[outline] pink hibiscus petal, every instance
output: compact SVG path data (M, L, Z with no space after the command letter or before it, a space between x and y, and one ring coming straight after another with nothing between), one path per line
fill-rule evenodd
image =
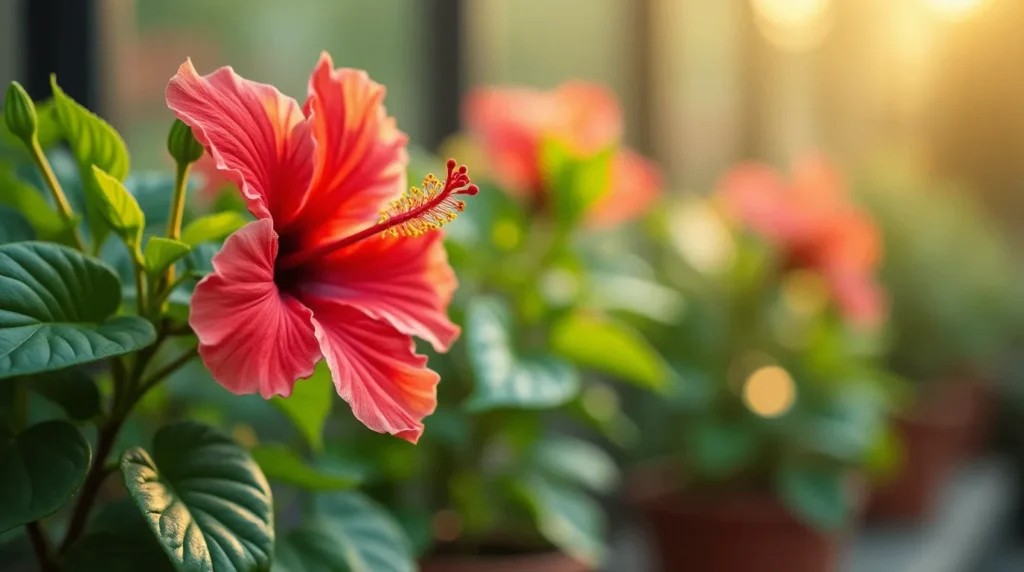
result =
M372 318L349 306L331 301L306 297L306 301L312 309L316 336L331 371L338 394L351 406L354 416L371 430L394 435L415 444L424 430L422 420L436 408L436 387L440 376L426 368L427 357L416 354L412 338L399 332L386 323Z
M302 214L294 223L295 231L309 238L302 241L305 247L329 237L355 232L375 222L386 203L406 190L408 157L405 148L408 137L398 129L394 119L388 116L383 103L386 88L370 79L364 71L344 68L334 69L330 56L324 52L309 80L308 97L304 107L317 143L315 172Z
M265 399L275 395L290 396L295 380L310 376L321 355L311 320L312 313L295 298L280 291L274 281L274 263L278 248L277 236L269 219L261 219L245 226L227 239L222 250L213 258L214 272L199 282L193 295L189 321L199 340L199 353L204 363L221 385L237 394L260 393Z
M610 181L611 186L608 192L593 205L587 215L587 221L592 227L611 227L640 216L652 206L662 189L662 181L660 172L655 164L632 150L624 148L614 157L611 168Z
M372 318L383 320L402 333L419 337L431 343L437 351L446 351L458 336L461 330L447 318L446 309L457 286L456 276L447 261L442 232L433 232L417 238L371 238L339 251L320 264L306 270L301 292L313 296L340 301L357 308Z
M191 126L198 141L207 149L226 178L237 185L246 199L251 213L260 218L274 217L277 226L293 217L303 201L313 175L314 143L310 128L296 101L283 95L272 86L242 79L229 67L223 67L206 76L198 76L190 60L186 60L166 88L167 104L183 122Z

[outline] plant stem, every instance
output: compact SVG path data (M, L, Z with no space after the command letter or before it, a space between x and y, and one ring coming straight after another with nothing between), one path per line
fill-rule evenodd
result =
M180 240L181 230L187 187L188 175L191 167L191 163L177 163L175 185L167 230L167 237L174 240ZM162 283L167 284L173 283L175 279L175 265L172 264L168 269L166 276Z
M93 462L73 510L72 516L63 542L60 551L65 552L82 533L92 506L105 478L109 474L105 470L105 462L111 451L127 415L118 415L116 411L107 424L101 429Z
M49 542L38 520L25 525L39 566L40 572L52 572L56 570L56 566L50 556L50 549Z
M72 234L77 247L80 251L85 252L86 248L75 224L73 211L45 155L36 138L33 136L29 150L35 164L43 177L55 200Z
M137 262L133 267L133 271L136 290L136 294L138 309L138 315L144 318L147 314L147 309L144 277L143 275L144 271Z

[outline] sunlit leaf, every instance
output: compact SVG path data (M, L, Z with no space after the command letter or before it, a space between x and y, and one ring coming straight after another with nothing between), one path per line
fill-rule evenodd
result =
M99 189L91 171L94 165L118 181L124 181L129 171L129 157L124 141L113 127L66 95L57 84L56 77L51 75L51 83L55 112L65 139L69 144L78 166L85 193L86 220L94 241L98 245L102 243L109 229L99 210L102 199Z
M163 237L153 236L147 242L144 254L144 263L147 272L154 276L159 276L173 264L188 254L191 249L186 243Z
M186 225L181 234L181 241L191 246L206 242L216 242L221 241L229 235L244 226L248 221L241 213L234 211L224 211L199 218Z
M136 199L127 189L120 180L108 174L98 167L92 166L92 175L95 180L86 187L94 186L99 191L96 197L98 201L97 207L100 214L109 226L133 249L140 245L143 230L145 226L145 217Z
M269 570L274 550L273 509L270 488L259 467L247 452L226 436L209 427L192 422L182 422L162 428L154 437L152 457L140 447L126 451L121 460L121 469L129 493L176 570L183 571L241 572Z
M666 387L671 371L661 356L647 341L644 337L626 324L607 318L577 312L566 317L554 325L551 335L551 343L555 352L580 366L607 373L621 380L630 382L642 387L661 390Z
M588 156L581 156L573 152L565 143L553 138L544 138L540 148L540 160L542 178L549 191L556 219L563 227L572 227L581 219L589 207L609 191L612 159L617 148L610 147Z

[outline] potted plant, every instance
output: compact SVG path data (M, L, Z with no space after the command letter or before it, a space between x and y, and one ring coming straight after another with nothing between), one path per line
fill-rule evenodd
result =
M659 234L666 281L681 289L687 301L686 319L677 327L652 328L648 336L677 367L680 379L673 399L645 399L634 406L646 448L637 455L646 461L629 484L633 502L650 526L663 570L709 571L778 570L816 572L835 570L840 546L857 521L866 479L872 467L885 464L884 451L889 436L886 415L892 395L887 375L872 358L878 329L884 316L883 296L872 278L878 245L869 220L844 197L837 174L818 158L798 163L790 181L761 165L742 165L728 174L715 194L716 205L694 197L667 211Z
M870 511L874 516L918 521L928 515L938 488L963 452L981 449L993 422L994 390L992 383L1009 348L1008 327L1012 326L1015 312L1011 304L1008 253L994 224L960 187L931 181L908 166L890 164L876 171L861 185L860 196L879 222L884 235L888 254L881 276L893 300L886 362L894 372L917 383L915 400L898 418L906 462L888 486L880 489Z
M40 570L305 570L310 566L405 571L416 567L408 539L385 509L357 491L359 474L324 455L320 431L337 392L361 426L414 441L432 404L436 376L412 350L413 336L453 336L446 318L449 283L431 281L451 274L438 234L427 234L459 196L475 194L465 168L448 162L446 179L429 199L400 201L382 218L375 204L404 186L405 140L374 95L356 114L354 98L384 90L359 70L336 69L324 53L311 78L309 113L270 86L245 80L226 67L203 77L186 61L168 83L167 104L177 116L166 145L175 166L173 175L130 173L127 148L115 129L62 92L54 79L52 101L34 103L17 83L7 89L0 148L0 420L0 548L5 566L21 570L33 559ZM236 187L248 214L229 210L191 217L186 207L191 167L205 153ZM378 270L400 263L407 269L422 265L423 273L406 272L404 285L420 288L416 301L397 299ZM362 133L362 140L327 146L337 128ZM366 161L365 152L374 158L343 177L328 162ZM328 275L337 267L347 267L345 277ZM330 181L312 175L335 172ZM66 142L70 153L52 147Z

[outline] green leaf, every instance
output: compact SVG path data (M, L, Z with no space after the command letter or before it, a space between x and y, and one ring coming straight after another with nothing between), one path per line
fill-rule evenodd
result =
M307 441L314 452L323 452L323 428L333 406L335 390L326 360L318 363L312 376L306 380L300 380L294 385L292 393L288 398L275 397L269 401L288 417Z
M745 468L755 459L759 442L757 433L753 427L742 422L713 419L703 419L687 435L689 458L694 470L704 476L719 478L733 475Z
M89 525L86 535L73 544L64 559L63 569L72 572L136 572L143 570L150 572L172 572L174 569L139 512L129 498L104 505Z
M110 317L119 307L121 290L117 276L107 265L68 248L48 243L27 242L0 245L0 378L62 369L136 351L154 342L156 334L152 325L141 317Z
M97 385L87 374L78 369L67 369L41 375L33 378L29 386L35 392L64 409L68 416L76 420L88 420L99 414L101 410L100 394Z
M31 185L17 178L11 169L5 165L0 165L0 203L19 212L32 227L39 239L51 241L59 238L67 232L67 225L61 215L51 206L40 192Z
M495 298L479 298L472 301L467 309L467 340L470 363L476 379L474 390L464 406L471 411L481 411L504 407L531 409L551 408L567 403L578 393L580 385L578 375L571 365L555 357L543 355L530 359L519 360L511 347L510 320L507 308Z
M551 340L552 347L555 352L580 366L607 373L619 379L646 388L661 390L666 388L671 371L661 356L647 341L644 337L626 324L611 319L579 313L574 313L559 321L553 328Z
M541 174L545 184L550 191L554 213L559 224L564 228L571 228L581 219L588 209L609 190L612 159L617 149L613 146L589 156L579 156L573 153L566 144L550 137L541 141L540 154Z
M344 490L353 488L359 484L360 479L353 475L336 474L310 465L287 446L280 444L259 445L251 451L253 458L259 465L268 479L295 486L303 489L317 491L333 491Z
M274 566L275 572L347 571L352 572L412 572L417 569L410 544L399 524L381 507L360 493L351 492L321 495L317 498L314 516L278 540Z
M271 490L259 468L248 453L228 437L209 427L193 422L182 422L161 428L154 438L152 458L143 448L130 449L122 456L121 467L127 489L176 570L213 572L269 570L274 544L273 517Z
M163 237L154 236L149 238L146 245L144 255L144 263L146 271L153 276L159 276L173 264L188 254L191 249L189 245L179 241Z
M775 483L777 494L796 517L816 528L828 531L835 531L847 524L852 511L852 499L847 484L847 474L843 468L823 467L807 464L788 463L779 468L775 476Z
M33 228L20 213L15 210L8 207L0 206L0 244L33 240L35 237L35 232Z
M127 189L121 181L111 176L98 167L93 166L92 171L96 187L99 191L99 203L98 208L101 215L107 223L133 250L141 244L142 233L145 226L145 217L136 199Z
M87 441L73 425L64 421L48 421L31 427L16 436L6 435L0 437L0 496L0 533L55 513L69 500L83 483L91 461L91 450Z
M95 244L101 245L109 229L100 210L104 197L91 170L94 165L119 182L124 181L129 171L129 156L123 139L111 126L66 95L57 84L55 76L51 75L51 84L56 115L65 139L70 146L78 166L85 193L86 221Z
M181 241L191 246L204 242L215 242L220 241L249 222L241 213L234 211L226 211L205 216L192 221L182 230Z
M572 437L560 436L546 439L537 445L534 461L539 469L554 477L564 480L571 484L584 486L597 493L609 493L620 484L621 477L618 467L609 454L595 444Z
M575 488L554 483L538 475L530 475L518 484L519 491L523 494L533 513L540 533L550 542L567 554L595 568L600 564L604 557L605 515L600 505L586 494Z

